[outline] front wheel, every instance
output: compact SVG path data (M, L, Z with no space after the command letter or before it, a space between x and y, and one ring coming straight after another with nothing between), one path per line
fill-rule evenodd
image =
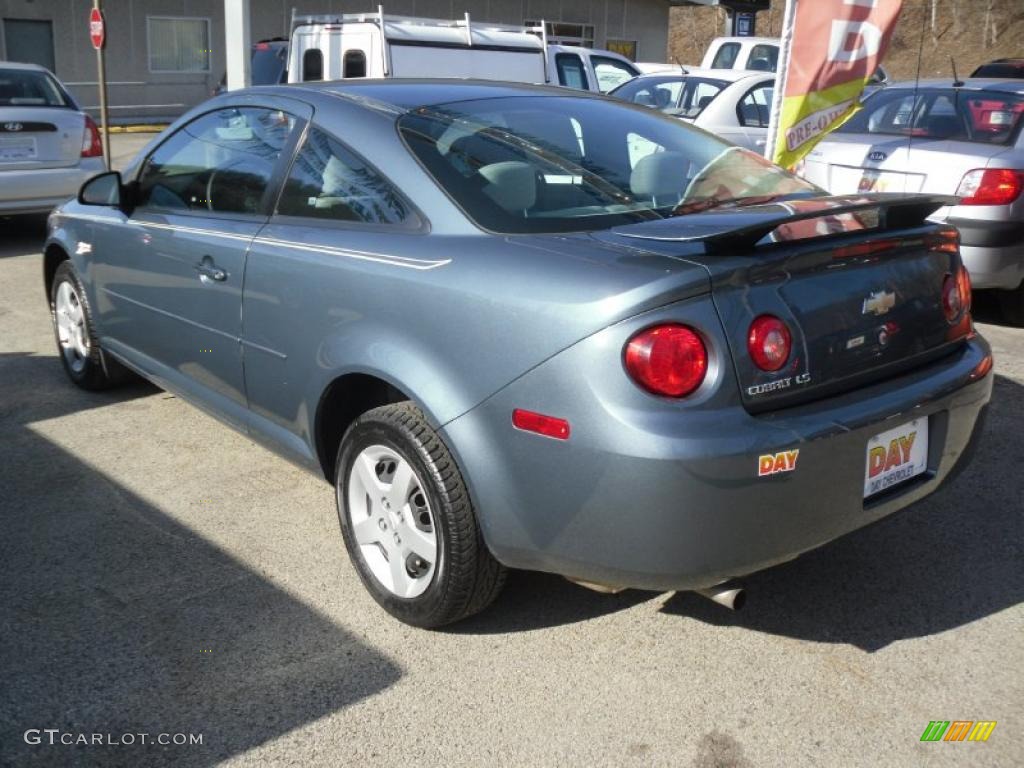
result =
M70 261L64 261L57 267L51 289L51 312L59 355L66 373L73 383L86 390L102 390L121 382L127 375L127 370L114 361L103 359L93 323L91 312L84 289Z
M483 541L464 481L447 447L414 405L406 402L376 408L362 415L349 429L343 439L336 469L336 493L341 530L348 551L365 587L379 604L394 617L411 625L429 628L451 623L480 611L494 600L504 583L506 571L491 555Z

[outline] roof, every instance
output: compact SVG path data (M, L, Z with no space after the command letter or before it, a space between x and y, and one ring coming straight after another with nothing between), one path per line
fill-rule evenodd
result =
M775 78L777 73L751 70L702 68L698 67L687 67L685 73L680 72L677 66L676 71L666 70L643 73L635 79L682 79L689 76L696 77L704 77L726 81L731 83L750 78L764 77Z
M989 78L966 78L961 81L960 90L983 90L1000 91L1014 93L1024 93L1024 80ZM941 88L954 88L954 80L950 78L944 79L924 79L916 83L916 87L920 89ZM914 89L915 81L909 80L891 83L885 86L884 91L890 91L894 89Z
M0 69L13 70L23 70L45 72L49 72L49 70L42 66L36 64L6 61L0 60Z
M406 111L423 106L436 106L453 102L516 96L551 96L593 98L604 98L598 94L555 86L482 80L432 79L415 79L393 78L296 84L280 87L294 93L294 89L312 90L367 100Z

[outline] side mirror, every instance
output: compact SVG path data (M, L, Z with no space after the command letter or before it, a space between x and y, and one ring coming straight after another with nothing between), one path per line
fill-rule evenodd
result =
M120 172L114 171L100 174L91 178L81 187L77 198L79 203L85 205L122 207L122 178Z

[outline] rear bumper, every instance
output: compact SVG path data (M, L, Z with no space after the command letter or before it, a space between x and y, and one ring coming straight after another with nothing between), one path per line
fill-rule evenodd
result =
M1024 221L972 219L948 215L945 222L956 227L960 231L962 259L971 277L973 287L981 289L1016 289L1024 280Z
M979 419L991 395L990 349L978 336L953 354L904 376L829 399L754 417L740 407L683 413L680 419L625 409L596 382L579 389L565 385L581 362L564 352L444 428L445 434L467 476L486 541L497 558L511 567L548 571L599 583L661 590L701 588L781 563L882 518L929 495L966 462ZM927 472L866 502L863 495L867 443L871 437L910 420L928 418L930 428ZM509 419L513 407L532 407L568 419L573 431L568 442L513 430ZM760 454L800 449L796 471L759 479L757 469Z
M0 171L0 215L48 212L68 199L75 196L83 183L93 176L104 171L103 158L83 158L80 164L73 167L50 169L7 171Z

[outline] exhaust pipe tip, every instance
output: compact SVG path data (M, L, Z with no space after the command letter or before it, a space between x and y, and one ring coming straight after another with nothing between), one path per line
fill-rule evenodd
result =
M708 588L695 590L695 592L733 611L740 611L745 604L746 600L746 594L745 590L741 585L727 583Z

